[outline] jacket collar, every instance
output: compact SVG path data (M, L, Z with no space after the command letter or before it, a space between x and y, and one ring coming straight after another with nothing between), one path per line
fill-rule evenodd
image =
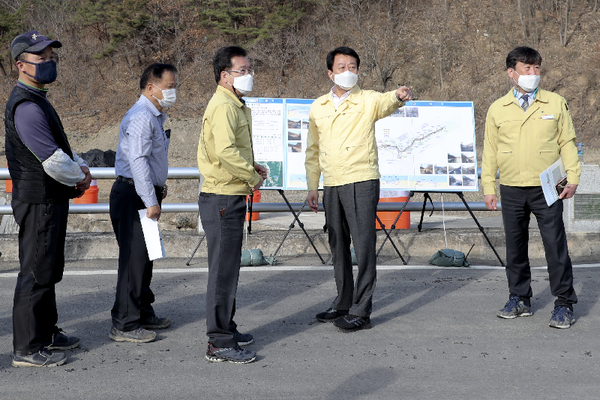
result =
M236 94L222 86L223 85L218 85L217 88L217 93L221 93L221 94L226 96L231 100L239 107L243 107L244 105L240 99L238 98Z
M361 89L357 84L352 91L347 99L342 104L342 105L347 102L352 102L350 103L357 104L360 100L361 93L362 91ZM331 90L328 94L323 100L321 104L323 105L327 103L327 102L331 102L333 106L333 100Z
M501 99L502 104L506 106L512 103L514 103L519 106L518 100L515 97L513 93L513 89L511 88L507 94L503 97ZM535 102L549 103L548 102L548 96L546 91L542 89L538 89L535 98Z

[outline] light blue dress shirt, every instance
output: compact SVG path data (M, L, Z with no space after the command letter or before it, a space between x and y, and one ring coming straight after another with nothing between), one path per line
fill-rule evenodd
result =
M536 94L538 90L537 87L533 92L525 93L521 93L518 89L513 89L514 96L515 96L518 101L520 106L523 107L524 100L523 97L526 93L528 95L528 102L530 106L535 100Z
M170 141L163 128L167 115L163 112L158 110L146 96L142 95L135 104L125 115L120 125L119 134L119 142L116 155L115 170L117 175L129 178L133 178L136 191L147 208L158 204L154 186L165 186L168 173L168 150Z

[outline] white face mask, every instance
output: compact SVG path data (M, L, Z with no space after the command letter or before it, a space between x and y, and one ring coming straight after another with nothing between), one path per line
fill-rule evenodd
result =
M246 95L250 93L252 91L253 85L253 76L249 73L247 74L242 76L236 77L234 77L234 82L232 86L239 91L242 95Z
M353 88L357 84L358 78L358 74L353 73L350 71L346 71L340 74L334 74L334 83L341 88L345 90L349 90Z
M162 108L167 108L173 106L176 102L176 90L175 88L171 89L162 89L157 86L153 84L156 87L160 90L161 90L163 95L163 99L159 99L153 96L157 101Z
M539 75L520 75L515 71L516 74L519 75L518 81L516 82L518 86L526 92L532 92L538 88L540 82L541 76Z

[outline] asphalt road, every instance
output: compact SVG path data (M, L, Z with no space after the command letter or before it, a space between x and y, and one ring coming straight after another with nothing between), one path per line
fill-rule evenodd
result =
M239 282L237 321L240 331L254 334L256 342L248 347L258 352L258 360L251 364L209 363L204 357L206 347L204 297L207 274L201 259L186 267L184 258L156 262L153 283L156 313L173 319L172 327L159 333L158 341L146 344L118 343L109 340L110 315L116 278L116 260L77 261L68 264L66 277L57 287L60 327L83 340L80 348L68 352L68 364L53 368L11 368L12 338L11 310L16 264L3 264L0 274L0 399L421 399L595 399L599 398L600 314L599 296L600 266L578 266L575 270L576 289L580 300L575 309L576 323L571 329L559 330L547 327L553 302L548 286L546 269L533 270L533 317L502 320L494 315L508 299L504 271L494 266L463 269L381 265L375 297L372 329L349 334L338 332L332 324L315 322L314 315L328 307L336 290L330 268L312 260L304 266L244 268Z

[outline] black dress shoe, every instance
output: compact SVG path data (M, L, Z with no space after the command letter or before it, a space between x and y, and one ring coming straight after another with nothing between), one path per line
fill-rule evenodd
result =
M165 329L169 327L172 321L168 318L160 318L155 315L152 316L144 320L140 320L140 326L145 329L151 329L149 330L160 329Z
M320 322L333 322L339 318L343 316L348 315L348 311L336 310L329 308L327 311L320 313L316 315L316 319Z
M371 329L371 321L369 317L362 317L350 314L338 319L334 323L339 329L340 331L348 333L364 329Z

